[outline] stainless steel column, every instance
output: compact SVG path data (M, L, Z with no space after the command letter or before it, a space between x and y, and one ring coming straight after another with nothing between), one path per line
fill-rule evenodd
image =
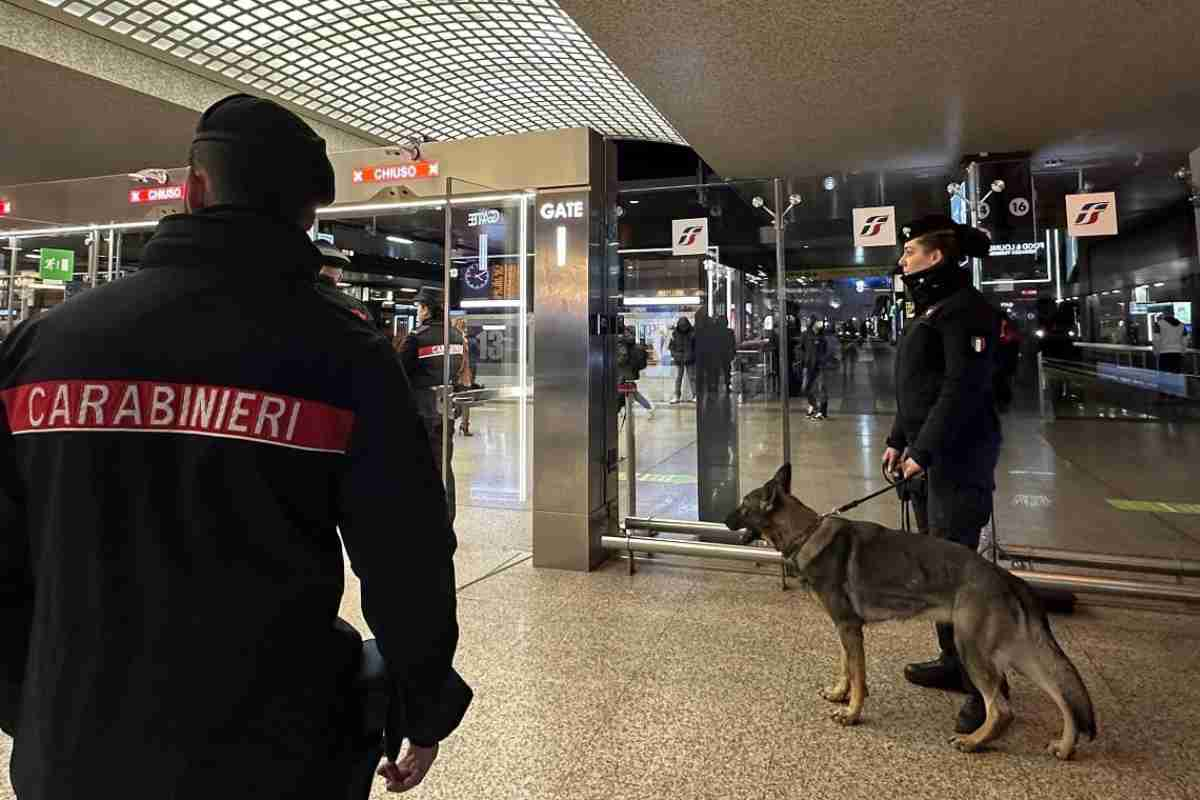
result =
M452 390L450 368L451 361L450 338L450 289L453 242L452 187L453 177L446 177L446 196L444 210L444 256L443 295L443 383L440 394L442 421L442 456L441 473L444 486L447 486L446 478L450 464L449 443L452 432L450 412Z
M626 466L628 501L627 516L637 517L637 489L636 442L634 412L634 398L633 393L629 391L624 397L626 436Z
M100 238L100 233L98 228L92 227L88 235L89 248L88 251L88 282L89 288L95 288L97 279L99 260Z
M615 182L615 160L610 168L607 143L594 133L579 158L587 158L589 186L540 191L536 199L534 221L534 350L532 530L534 566L587 571L605 558L600 537L615 534L618 514L616 384L611 375L612 337L609 328L615 303L610 294L610 250L615 263L615 215L608 213L610 180Z
M779 338L777 371L779 375L782 444L782 463L790 463L790 389L789 384L790 360L788 356L788 333L786 295L786 258L783 184L781 179L777 178L773 180L775 216L774 214L777 269L777 302L778 308L775 327Z
M6 320L9 324L8 330L11 330L12 324L18 315L14 313L15 283L17 272L17 261L20 252L18 243L18 239L9 237L9 260L8 279L6 293L6 307L7 311Z

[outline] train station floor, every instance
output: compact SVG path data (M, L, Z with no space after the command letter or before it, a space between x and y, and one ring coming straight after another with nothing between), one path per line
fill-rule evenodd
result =
M502 404L472 417L476 437L456 440L460 546L456 558L461 636L458 667L478 695L461 729L444 744L438 764L412 798L732 799L837 798L1200 798L1195 711L1200 705L1200 614L1180 606L1131 606L1088 597L1072 615L1052 617L1053 630L1090 689L1100 726L1097 742L1082 740L1075 761L1061 764L1044 750L1061 726L1057 709L1027 679L1013 678L1014 725L990 752L964 756L947 743L962 696L921 689L903 681L903 664L934 655L934 635L927 620L885 623L866 631L869 696L862 725L844 729L828 719L832 707L817 695L839 666L835 629L814 601L796 588L782 592L777 571L666 557L639 562L634 577L618 559L587 575L532 567L529 511L497 508L507 500L519 506L515 412ZM1200 558L1200 500L1191 471L1200 451L1200 431L1183 424L1080 419L1045 421L1020 408L1008 417L996 497L1000 541L1006 543L1142 555ZM860 363L834 388L829 421L809 424L793 407L794 494L822 511L880 486L877 460L890 421L886 359L872 366ZM639 515L696 519L696 407L682 403L636 417ZM754 401L738 407L737 444L743 489L771 477L781 459L778 412ZM888 495L853 514L895 526L897 503ZM356 581L349 575L341 614L365 632ZM11 798L6 773L0 783L0 800ZM9 741L0 737L0 763L7 762ZM374 797L388 796L377 782Z

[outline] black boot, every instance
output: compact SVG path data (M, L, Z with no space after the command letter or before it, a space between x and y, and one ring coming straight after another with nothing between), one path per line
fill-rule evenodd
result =
M971 734L982 725L986 718L986 707L982 696L979 692L975 691L970 694L958 713L954 730L959 734Z
M962 674L962 669L954 646L953 625L939 622L936 626L941 652L938 657L930 661L909 664L905 667L904 676L909 682L924 687L955 691L967 691Z
M960 710L956 720L955 732L959 734L971 734L982 725L986 718L986 705L981 694L972 686L968 697ZM1009 698L1009 689L1006 678L1001 681L1001 692L1005 698ZM969 685L969 679L964 676L962 681Z

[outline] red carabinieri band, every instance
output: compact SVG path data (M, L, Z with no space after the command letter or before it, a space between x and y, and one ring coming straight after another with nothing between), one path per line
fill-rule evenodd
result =
M441 356L446 354L445 344L427 346L418 348L418 358L423 359ZM451 356L460 355L464 355L464 347L460 344L452 344L449 351Z
M0 392L10 431L15 435L56 432L159 432L231 438L319 452L346 453L354 423L354 412L318 402L252 389L143 381L95 380L70 380L24 384Z

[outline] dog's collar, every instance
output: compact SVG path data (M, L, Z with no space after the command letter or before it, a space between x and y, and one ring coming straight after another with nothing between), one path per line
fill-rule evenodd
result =
M795 556L816 530L825 520L834 515L831 513L820 516L795 539L795 543L782 553L786 561L794 560Z

